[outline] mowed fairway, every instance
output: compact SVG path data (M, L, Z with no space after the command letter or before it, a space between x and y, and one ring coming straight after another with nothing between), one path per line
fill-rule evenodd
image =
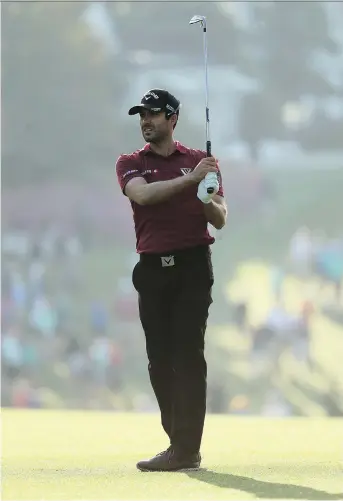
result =
M343 499L342 448L343 420L298 418L287 420L217 416L208 416L203 443L203 469L197 472L159 473L141 473L135 469L136 462L165 448L166 441L159 424L159 415L85 412L2 410L3 451L2 500L87 500L132 499L141 500L226 499Z

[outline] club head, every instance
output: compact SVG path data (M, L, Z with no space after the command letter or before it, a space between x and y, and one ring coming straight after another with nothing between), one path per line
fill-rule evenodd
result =
M204 16L196 15L192 17L189 23L190 24L192 24L201 23L202 27L205 27L206 25L206 17Z

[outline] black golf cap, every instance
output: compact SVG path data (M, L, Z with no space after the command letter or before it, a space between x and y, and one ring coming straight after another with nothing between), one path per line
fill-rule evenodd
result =
M166 116L168 117L174 114L179 110L180 106L180 102L171 94L167 91L162 89L153 89L144 94L143 98L141 100L141 104L135 106L130 109L128 113L130 115L134 115L140 113L141 109L145 109L157 112L164 111L166 112Z

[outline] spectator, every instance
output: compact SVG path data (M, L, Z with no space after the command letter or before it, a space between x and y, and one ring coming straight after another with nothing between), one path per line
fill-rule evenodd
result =
M271 269L271 288L273 296L275 301L279 302L282 298L282 290L285 276L284 272L280 266L275 265Z
M248 314L247 307L247 303L243 301L239 303L234 306L233 319L234 323L237 327L239 330L241 334L246 335L249 333Z
M91 305L90 312L90 320L92 332L96 335L103 335L107 333L109 319L107 310L103 302L99 301L93 301Z
M309 301L305 301L302 305L301 310L301 314L298 320L294 334L293 339L292 346L292 350L295 357L299 361L307 363L310 368L313 368L312 361L310 351L310 319L314 312L313 304Z
M44 294L45 290L44 278L45 278L46 267L43 261L39 259L36 259L30 263L28 273L28 287L29 291L28 293L30 298L32 302L37 296Z
M24 358L24 353L23 346L19 329L16 327L12 327L9 331L3 334L1 342L2 344L2 358L4 367L3 367L5 375L11 379L17 378L20 374L23 366Z
M309 229L305 226L298 229L292 237L290 243L290 247L289 251L291 264L294 271L298 278L307 279L311 275L313 246L312 242L311 233Z
M93 340L89 348L89 354L92 365L93 374L95 381L98 385L107 385L107 377L108 369L112 362L111 357L112 356L111 351L109 339L105 336L99 336Z
M55 336L57 325L57 317L56 313L47 298L43 297L38 297L34 302L30 314L30 323L32 327L41 333L44 337L48 337L50 338Z
M27 303L27 287L23 278L22 274L16 271L12 273L11 282L11 299L15 305L16 311L19 315L19 316L23 314L25 310Z

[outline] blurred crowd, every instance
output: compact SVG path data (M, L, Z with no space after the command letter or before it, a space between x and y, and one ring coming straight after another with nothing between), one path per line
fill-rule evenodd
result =
M84 247L77 234L63 233L52 226L37 234L17 230L4 233L2 241L2 273L1 280L2 294L1 299L2 315L1 319L2 341L2 405L40 407L63 405L64 396L71 406L82 406L101 388L107 387L113 390L121 389L120 369L123 362L122 349L110 326L111 312L104 302L96 299L85 301L80 305L75 298L81 297L85 279L81 266Z
M249 313L247 303L243 302L235 305L234 312L235 323L240 330L242 334L251 336L252 369L260 362L266 367L267 360L271 360L277 365L282 353L286 348L290 348L297 359L311 366L311 318L316 308L324 308L340 310L343 306L343 238L328 238L322 231L312 231L306 227L300 227L291 238L289 248L284 267L275 265L270 267L270 290L273 297L273 303L263 323L257 327L249 325ZM296 314L287 310L284 299L284 282L288 272L299 280L301 300ZM322 294L325 288L326 294Z
M131 271L137 258L134 248L132 224L129 208L122 210L123 198L120 193L112 193L109 189L72 187L65 184L46 184L43 197L41 187L6 191L3 202L5 216L2 237L2 397L3 405L20 406L59 406L154 409L156 405L152 393L136 384L146 372L144 341L138 318L137 298L131 282ZM233 212L247 219L257 212L268 222L273 211L273 191L261 170L249 165L228 169L223 165ZM124 266L118 271L113 268L106 276L96 277L103 248L109 248L112 261L123 259ZM124 256L118 254L118 243L113 239L120 232ZM44 217L41 213L42 204L45 208Z
M265 388L264 402L260 408L260 413L269 412L273 415L287 415L292 413L291 407L278 387L273 384L281 373L284 354L290 354L297 363L306 368L311 373L323 371L313 354L313 315L318 311L328 315L335 314L332 318L338 321L339 325L343 325L343 237L330 238L321 231L311 231L307 226L301 226L291 237L288 251L284 261L284 266L278 265L270 266L268 290L261 290L259 294L271 296L272 300L269 310L263 321L256 325L251 320L249 309L249 301L239 301L232 304L232 322L243 337L248 340L249 350L248 366L250 375L246 393L233 397L230 405L239 413L249 413L249 391L254 391L255 386L259 381ZM335 382L325 397L331 402L326 407L335 415L343 415L343 399L342 388L337 389ZM297 281L299 301L296 309L287 308L285 285L287 275ZM341 401L338 407L336 401Z
M68 407L155 410L156 404L151 394L139 388L138 376L133 369L136 362L146 368L136 302L129 271L121 270L121 277L117 277L116 292L108 302L84 293L89 287L82 263L89 250L76 232L63 232L52 225L37 233L14 230L5 232L2 241L1 349L2 353L2 405L18 407ZM311 354L311 320L316 308L332 308L342 311L343 252L343 238L330 239L320 232L301 227L292 236L284 266L270 266L269 291L263 291L273 297L270 309L263 322L257 325L250 322L249 303L242 301L232 305L232 322L243 337L249 341L248 365L249 369L248 383L277 376L280 370L280 362L285 351L291 351L295 359L312 370L316 363ZM233 393L229 399L219 384L209 384L209 410L215 412L249 413L249 391L235 394L235 383L228 383ZM291 407L278 388L266 386L258 413L286 415L293 413ZM299 279L301 300L297 312L287 310L284 299L284 282L287 273ZM138 255L129 253L127 270L131 270ZM137 337L141 343L137 349Z
M321 287L328 285L332 285L335 295L335 301L338 306L341 302L342 296L343 262L343 235L340 235L335 238L330 238L321 230L312 231L305 226L298 229L293 236L290 243L290 262L297 275L305 280L315 276L319 279Z

